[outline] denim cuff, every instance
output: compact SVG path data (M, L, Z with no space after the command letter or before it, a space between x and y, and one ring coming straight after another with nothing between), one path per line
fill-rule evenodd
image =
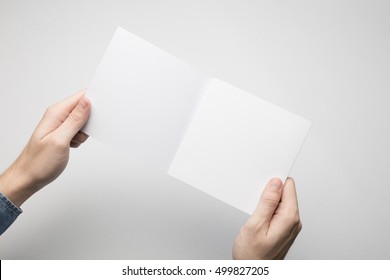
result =
M0 192L0 235L4 233L8 228L16 219L23 211L18 207L13 204L9 199Z

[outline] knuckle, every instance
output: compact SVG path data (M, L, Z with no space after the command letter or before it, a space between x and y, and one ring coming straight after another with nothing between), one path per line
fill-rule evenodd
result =
M79 111L75 110L70 113L69 118L75 122L79 122L81 121L83 116L82 115Z
M54 114L55 110L54 105L52 105L48 107L47 108L45 112L45 115L50 116L52 116Z
M248 223L246 223L242 226L241 230L243 234L248 235L249 233L249 235L253 234L254 230L254 226L251 224L247 222Z
M271 208L276 208L278 206L279 202L279 200L270 196L265 196L264 198L263 196L261 203L265 206Z
M63 149L67 149L69 145L68 143L63 140L58 138L59 137L50 137L48 140L48 144L53 147L53 148L62 150Z
M295 225L298 225L300 222L300 217L298 213L297 213L293 216L292 221Z
M259 237L260 236L266 232L269 226L259 221L255 218L252 215L247 221L241 228L240 232L242 236L244 236L249 239L254 240L258 239Z
M258 230L258 224L250 218L242 227L241 230L242 234L244 234L246 236L255 236L257 234Z
M301 223L300 217L298 212L296 211L292 213L288 218L289 224L294 227L299 227L299 226Z

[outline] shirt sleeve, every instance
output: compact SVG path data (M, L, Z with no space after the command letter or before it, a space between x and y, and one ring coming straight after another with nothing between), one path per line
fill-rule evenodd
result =
M13 204L7 197L0 192L0 234L1 236L23 211L18 207Z

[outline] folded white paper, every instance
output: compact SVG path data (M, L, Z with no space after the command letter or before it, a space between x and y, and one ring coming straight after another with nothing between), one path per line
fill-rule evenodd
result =
M254 210L264 185L272 177L286 178L310 128L311 122L220 80L211 78L175 57L121 28L118 28L97 70L94 78L88 90L88 95L92 103L92 111L89 121L83 131L103 142L118 148L123 152L157 168L249 214Z

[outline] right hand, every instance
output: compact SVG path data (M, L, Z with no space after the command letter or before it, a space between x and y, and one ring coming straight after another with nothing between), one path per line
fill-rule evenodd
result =
M260 200L256 209L252 215L241 229L235 240L233 248L233 259L284 259L289 249L302 228L302 224L300 219L295 184L293 178L288 178L284 185L280 179L273 178L269 181L261 196Z

